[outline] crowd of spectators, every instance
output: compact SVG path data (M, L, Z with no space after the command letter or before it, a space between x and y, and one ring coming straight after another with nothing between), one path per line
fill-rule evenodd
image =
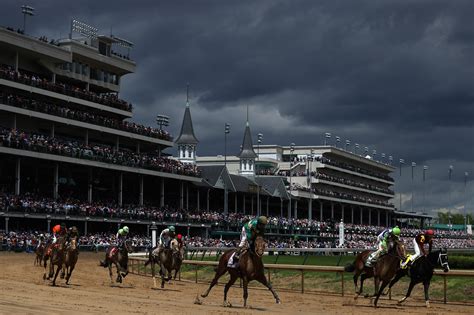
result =
M26 71L15 71L12 67L4 65L0 65L0 78L20 83L58 93L78 98L123 110L128 111L132 111L132 104L118 98L116 94L112 93L101 93L101 94L90 91L77 86L59 82L53 82L36 74L30 73Z
M15 129L4 128L0 127L0 139L3 146L20 149L65 156L82 159L86 159L131 167L144 168L169 173L200 177L200 172L196 165L182 163L173 159L152 154L142 153L136 153L128 150L116 149L110 146L95 144L86 144L76 140L64 139L57 137L52 137L38 133L28 133L19 131Z
M0 92L0 102L4 104L35 111L66 118L99 125L107 127L121 130L165 140L172 141L172 136L166 131L161 129L149 127L132 122L125 121L87 111L69 108L63 105L53 104L9 93Z
M331 175L330 175L323 173L319 172L313 175L315 178L327 181L335 182L340 183L346 185L357 187L389 194L393 194L395 193L391 190L387 188L369 184L342 177Z

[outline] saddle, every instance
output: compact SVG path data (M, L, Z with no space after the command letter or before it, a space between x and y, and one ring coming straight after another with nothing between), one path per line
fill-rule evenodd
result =
M118 253L119 249L119 248L115 246L111 248L109 252L109 258L111 258Z

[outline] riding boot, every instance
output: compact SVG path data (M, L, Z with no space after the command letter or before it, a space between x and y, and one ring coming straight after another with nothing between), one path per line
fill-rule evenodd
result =
M400 266L402 270L403 269L406 269L411 261L411 255L408 255L405 261L401 262Z

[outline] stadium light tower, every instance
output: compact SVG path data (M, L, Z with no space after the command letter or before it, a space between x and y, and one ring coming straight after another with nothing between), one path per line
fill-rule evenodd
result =
M157 123L160 127L160 130L162 130L164 125L165 127L169 126L169 116L165 115L157 115L156 119Z
M291 218L292 208L292 157L295 147L295 143L291 143L290 146L290 166L289 171L290 185L289 190L290 192L289 197L288 216L289 220Z
M466 200L467 185L467 181L469 174L468 172L465 172L464 177L464 190L465 200ZM467 211L466 207L467 205L467 201L465 201L464 209L464 225L466 229L467 227Z
M336 142L335 146L336 144L336 148L337 148L339 143L341 140L342 139L338 136L335 137Z
M33 16L35 15L34 11L36 10L32 7L27 5L22 5L21 8L23 16L24 14L23 25L23 33L26 33L26 16Z
M449 188L449 203L451 207L451 198L452 184L451 179L452 177L453 167L454 169L453 165L449 165L448 172Z
M361 146L357 143L355 143L355 146L354 153L357 154L358 150L360 147Z
M414 169L416 166L417 165L416 162L412 162L411 165L411 169L412 185L412 191L411 206L411 210L413 213L414 209Z
M384 163L385 162L386 154L385 153L381 153L381 162Z
M260 186L257 182L257 216L260 216L261 214L260 195ZM259 162L259 152L260 144L262 143L263 139L263 135L262 133L258 133L257 138L257 153L258 151L257 158L257 162ZM256 173L258 168L256 163Z
M326 147L327 143L331 137L331 133L327 132L325 134L324 144Z
M368 147L365 147L364 150L366 157L368 155L369 149Z
M399 159L400 166L399 169L400 173L399 171L400 182L401 181L402 171L403 164L405 164L405 160L403 159ZM402 211L402 197L401 188L399 194L400 199L399 201L400 203L399 210Z
M423 167L423 199L423 211L426 212L426 203L425 205L426 199L426 183L425 185L426 177L426 173L428 169L428 167L429 166L425 165Z
M227 163L227 136L230 132L230 127L232 126L228 123L225 123L224 136L224 144L225 146L224 151L225 167Z
M393 156L390 155L388 159L389 159L389 165L392 165L393 161Z
M351 143L351 141L347 139L345 142L345 150L348 151L348 149Z

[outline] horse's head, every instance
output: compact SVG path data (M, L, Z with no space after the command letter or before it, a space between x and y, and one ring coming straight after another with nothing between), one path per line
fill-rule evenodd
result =
M69 246L71 250L76 250L77 248L77 239L75 238L73 238L70 243Z
M388 248L388 252L398 257L402 260L406 257L406 253L405 246L401 240L397 239L393 239L389 241Z
M444 272L448 272L450 269L449 267L447 250L448 249L444 248L440 250L438 258L438 262L443 269Z
M133 252L133 248L132 244L130 240L126 240L123 244L123 245L122 249L127 251L127 253L129 253Z
M255 253L260 257L262 257L264 253L266 246L265 240L260 236L258 236L255 241Z

